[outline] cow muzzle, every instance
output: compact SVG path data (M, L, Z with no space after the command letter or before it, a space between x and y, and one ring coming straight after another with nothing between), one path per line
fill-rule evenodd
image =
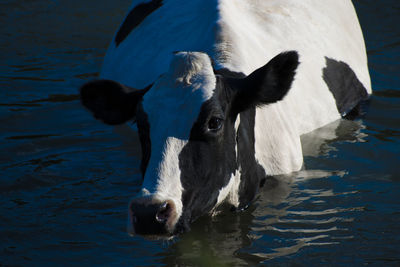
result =
M160 200L147 196L146 197L134 198L129 205L129 211L128 232L132 235L155 236L167 236L172 235L178 216L176 209L176 206L172 200Z

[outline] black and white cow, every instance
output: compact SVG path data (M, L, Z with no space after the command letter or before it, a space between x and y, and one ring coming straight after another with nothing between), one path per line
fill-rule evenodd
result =
M111 44L105 58L100 80L88 83L81 88L82 103L99 119L110 125L122 124L127 121L136 121L142 148L141 170L143 175L142 189L131 202L129 208L129 232L133 234L170 236L189 229L190 223L200 216L211 212L224 201L239 209L246 208L254 198L261 183L269 176L297 171L302 168L303 160L300 136L340 118L353 110L361 100L366 99L371 92L364 41L354 8L350 0L263 0L151 0L135 2Z

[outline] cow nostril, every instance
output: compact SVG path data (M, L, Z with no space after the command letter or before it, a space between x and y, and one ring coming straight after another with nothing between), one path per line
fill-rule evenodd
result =
M159 210L156 215L156 219L158 222L162 222L165 223L168 219L170 216L172 210L171 206L169 202L165 202L160 206Z

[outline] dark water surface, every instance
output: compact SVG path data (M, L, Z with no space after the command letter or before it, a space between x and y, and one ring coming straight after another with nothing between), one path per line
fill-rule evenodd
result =
M305 170L287 177L278 177L266 185L253 206L241 213L223 212L217 216L202 218L193 225L193 230L172 241L148 241L138 237L129 237L126 233L127 203L140 187L139 163L140 149L128 126L110 128L96 121L80 106L76 89L83 83L97 76L108 44L131 4L129 0L98 1L56 0L1 0L0 5L0 191L0 266L244 266L249 265L290 266L363 265L400 266L400 0L354 0L365 33L374 92L367 115L354 121L338 121L304 137Z

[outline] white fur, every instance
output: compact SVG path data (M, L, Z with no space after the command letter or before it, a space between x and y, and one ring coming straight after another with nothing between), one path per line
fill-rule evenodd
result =
M214 208L214 209L224 202L226 202L236 207L238 207L240 203L239 200L239 192L240 178L241 168L237 169L234 174L232 174L228 184L220 190L217 200L217 202Z
M181 216L183 207L181 199L183 188L181 184L179 162L178 156L187 142L187 141L174 138L175 137L168 137L164 142L164 148L157 146L151 151L157 153L156 155L152 155L142 187L142 192L146 191L151 193L152 197L162 202L164 201L172 200L175 205L177 215L176 220ZM177 222L171 222L172 226ZM162 152L160 156L160 151Z
M299 170L302 166L302 153L299 136L340 118L334 99L322 77L322 71L326 64L324 56L348 63L370 94L371 92L365 48L361 30L351 1L345 0L304 0L300 1L288 0L275 0L264 1L250 0L246 1L234 0L220 1L221 19L219 23L221 27L220 33L222 42L217 44L225 49L222 65L231 69L249 74L255 69L263 65L280 52L290 50L299 51L301 63L297 71L296 78L287 96L279 103L257 109L255 130L256 138L256 159L265 169L268 174L281 174Z
M143 108L147 115L150 126L151 156L147 169L142 187L142 191L161 201L172 200L176 206L177 220L181 214L182 210L181 196L184 189L181 184L180 177L181 171L179 167L179 156L183 148L187 144L192 126L199 114L201 105L212 96L212 92L216 86L216 80L212 69L210 60L207 55L200 53L188 53L182 52L175 55L167 74L161 77L157 82L145 96L143 100Z
M123 84L136 88L143 88L155 81L159 76L167 71L174 51L201 51L211 55L213 50L215 25L218 18L217 5L217 0L189 0L171 0L163 1L163 5L151 14L117 47L113 39L105 56L100 76L107 79L117 80ZM134 0L132 8L143 1Z
M267 63L271 58L283 51L294 50L299 51L301 63L291 89L283 101L257 109L255 130L256 142L256 159L270 175L293 172L299 170L302 165L302 152L300 142L300 136L340 118L333 96L322 78L322 70L326 66L325 57L345 62L352 68L363 85L371 94L371 88L364 42L359 23L351 0L190 0L164 0L162 6L146 18L117 48L113 41L105 57L101 77L116 80L131 87L142 88L157 80L158 76L168 71L168 64L173 57L173 51L203 51L212 57L217 66L248 74ZM149 114L151 125L152 155L145 181L153 177L163 177L156 170L164 159L160 155L171 155L163 149L179 149L183 143L172 145L177 140L187 140L189 128L199 111L200 104L212 94L211 88L215 81L211 77L212 73L207 66L202 73L194 63L194 73L205 74L204 79L195 80L199 75L171 78L175 67L157 81L152 89L145 95L144 108ZM206 82L208 90L199 90L202 82ZM208 61L202 56L197 55L200 63ZM169 137L174 137L169 145L164 145ZM194 93L189 100L187 93L194 89Z

